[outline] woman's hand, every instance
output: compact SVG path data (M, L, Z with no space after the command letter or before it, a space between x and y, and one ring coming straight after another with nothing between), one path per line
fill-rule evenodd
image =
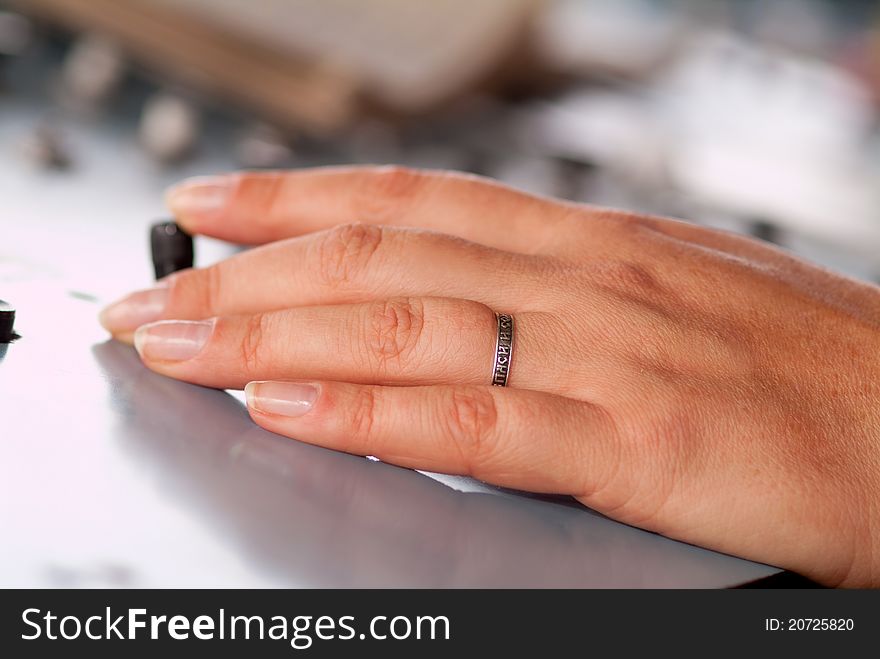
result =
M155 289L134 293L102 312L102 322L118 339L133 340L146 365L168 376L212 387L246 388L250 413L258 425L299 440L415 468L470 475L503 486L569 495L616 519L689 542L791 569L830 585L880 586L880 290L818 269L765 244L684 223L532 197L475 177L391 168L333 168L282 173L241 174L190 180L171 190L168 202L187 230L240 243L266 244L209 267L176 273ZM508 388L490 386L497 328L495 311L515 316L516 341Z

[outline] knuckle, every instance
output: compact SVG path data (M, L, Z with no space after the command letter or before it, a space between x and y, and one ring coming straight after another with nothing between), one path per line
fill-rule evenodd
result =
M383 227L361 224L350 224L336 227L326 232L319 244L319 273L325 284L335 287L349 284L368 267L384 239L384 231Z
M602 477L593 484L592 499L603 507L603 511L631 524L653 526L662 519L664 511L676 495L679 486L692 480L694 473L706 473L711 470L711 456L706 453L700 440L701 432L700 424L691 410L691 406L684 397L669 395L660 403L658 411L647 415L638 415L623 425L617 452L603 471Z
M375 392L372 387L361 387L355 395L350 410L350 414L348 426L353 435L362 440L369 439L372 435L376 417L377 399Z
M467 466L469 473L479 472L480 466L495 449L494 443L498 422L498 412L495 397L490 391L479 388L455 388L450 391L445 415L448 438L459 453L463 464Z
M606 278L615 284L642 290L653 290L658 288L658 283L657 278L650 268L643 264L626 261L614 261L607 264L605 274Z
M363 183L355 193L355 210L362 219L372 222L386 223L406 210L407 206L421 193L427 176L417 170L394 165L375 168L363 178Z
M696 441L700 435L700 429L692 409L694 404L685 392L668 392L655 400L655 412L637 417L638 421L630 430L630 435L641 450L661 461L673 462L681 466L681 461L696 449Z
M202 287L202 299L203 309L211 315L219 315L221 308L221 301L224 288L223 277L223 270L219 267L213 265L202 270L203 274Z
M369 187L376 196L384 197L390 199L399 199L411 196L417 191L424 179L425 175L416 169L395 165L389 165L376 168L372 173Z
M264 352L263 341L269 330L270 318L267 314L254 314L246 319L241 340L240 349L241 360L246 372L250 374L256 374L260 372L264 364L263 356Z
M195 282L194 290L196 294L195 304L207 315L219 315L221 306L221 300L222 292L224 287L222 270L216 266L210 266L201 270L193 271Z
M172 276L169 283L169 302L167 312L174 314L178 311L185 311L189 314L203 317L220 315L222 307L222 298L224 286L223 280L224 276L221 268L215 265L200 269L191 269L179 272Z
M282 198L286 177L280 173L268 173L257 176L235 176L231 194L247 201L247 204L258 210L253 216L253 220L257 225L270 226L277 223L279 218L285 216L278 207Z
M375 367L380 373L386 371L390 362L411 362L407 358L413 355L417 346L422 339L425 327L425 315L423 303L417 299L401 298L372 304L367 307L367 317L365 339L367 354L371 356Z
M610 243L632 250L638 250L649 254L657 250L657 238L664 234L663 221L656 217L620 211L606 211L593 216L592 229Z
M611 260L590 267L590 275L595 284L601 289L614 293L619 293L629 296L645 296L653 299L665 290L653 268L646 264L623 260Z
M622 237L635 238L652 231L657 231L659 224L657 219L649 216L617 211L616 210L603 218L607 223L610 229L618 234Z

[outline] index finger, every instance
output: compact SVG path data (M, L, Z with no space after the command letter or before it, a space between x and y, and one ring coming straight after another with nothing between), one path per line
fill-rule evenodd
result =
M244 172L185 180L169 190L166 201L180 224L188 231L242 244L262 244L353 222L378 225L427 228L505 250L538 254L559 238L555 227L567 217L566 204L521 192L484 178L455 172L414 170L400 167L354 166L267 172Z

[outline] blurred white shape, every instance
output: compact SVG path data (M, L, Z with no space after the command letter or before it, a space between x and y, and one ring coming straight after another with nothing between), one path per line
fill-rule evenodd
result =
M660 138L657 125L645 100L622 92L606 91L582 91L571 94L556 102L535 106L523 115L518 127L527 148L539 153L589 163L624 172L632 179L655 178L662 163L664 145Z
M488 173L494 178L508 185L533 194L552 196L560 196L563 191L559 189L560 179L558 165L550 159L536 157L532 158L523 158L503 159Z
M235 145L237 161L245 168L272 168L279 167L288 161L292 155L292 151L285 136L277 130L267 124L258 124L248 128Z
M187 101L178 96L163 92L155 95L148 100L142 112L140 127L140 140L147 152L160 162L173 162L181 159L191 152L197 140L199 132L199 118L196 109Z
M608 73L635 77L648 73L674 48L685 26L681 13L664 12L657 4L643 0L553 0L539 17L535 29L534 41L539 57L553 68L580 74Z
M735 215L745 221L763 220L826 243L875 255L880 239L880 173L867 148L876 137L874 113L867 90L854 78L831 65L762 48L727 34L713 33L691 40L647 94L624 89L575 92L554 102L532 106L517 120L517 134L534 157L560 157L597 165L625 185L646 191L672 188L702 209Z
M125 64L121 51L115 43L100 35L86 34L76 41L64 61L61 74L63 97L66 104L88 109L97 105L110 96L120 83L125 73Z
M869 95L859 82L839 69L820 62L797 58L777 52L760 49L731 35L717 34L694 40L692 47L682 55L661 83L672 115L684 126L687 133L706 139L722 137L743 138L766 145L781 145L795 149L849 151L861 148L872 127L873 115Z
M757 48L730 35L715 35L696 40L661 83L669 145L669 173L676 187L705 204L753 218L765 219L852 248L875 248L880 242L880 197L877 184L878 173L865 156L865 145L871 136L873 114L867 93L855 79L828 65Z

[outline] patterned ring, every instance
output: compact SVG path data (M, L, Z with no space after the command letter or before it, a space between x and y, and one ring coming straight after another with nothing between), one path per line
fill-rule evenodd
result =
M492 380L493 386L507 386L513 353L514 339L514 324L513 317L508 314L496 314L497 326L497 333Z

